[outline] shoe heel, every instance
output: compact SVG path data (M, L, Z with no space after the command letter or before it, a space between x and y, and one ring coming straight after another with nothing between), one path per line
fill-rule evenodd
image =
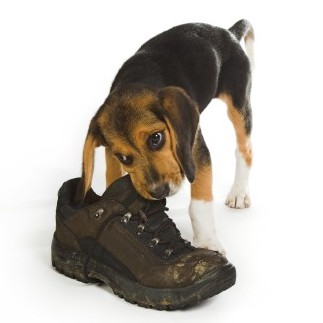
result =
M65 247L57 240L54 235L52 243L51 252L52 266L56 268L57 271L66 276L70 278L75 279L84 283L96 283L100 282L100 281L86 276L84 270L86 261L86 257L79 252L70 250Z

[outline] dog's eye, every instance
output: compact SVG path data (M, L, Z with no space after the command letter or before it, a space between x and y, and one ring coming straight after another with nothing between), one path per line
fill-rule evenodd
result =
M133 163L133 158L130 156L126 156L122 154L118 153L116 154L115 154L117 158L118 158L120 162L126 165L129 165Z
M147 145L148 143L148 148L152 150L156 150L160 149L163 145L165 141L165 136L163 132L158 132L153 134L148 138Z

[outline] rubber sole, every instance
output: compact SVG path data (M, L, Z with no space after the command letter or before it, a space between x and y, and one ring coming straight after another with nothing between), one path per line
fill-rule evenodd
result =
M236 280L236 271L234 266L229 263L217 271L206 274L202 278L191 285L179 288L167 288L163 289L147 287L122 276L112 268L96 261L91 259L86 266L86 256L79 252L65 248L54 236L52 244L52 264L58 272L68 277L75 279L84 283L104 283L108 284L116 295L133 304L148 308L153 308L159 310L174 310L192 306L206 299L216 295L234 285ZM85 272L85 264L87 269L87 275Z

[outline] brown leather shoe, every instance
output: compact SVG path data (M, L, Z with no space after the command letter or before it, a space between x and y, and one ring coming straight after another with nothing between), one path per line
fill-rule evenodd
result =
M82 206L72 205L73 198L80 179L76 178L64 183L59 191L56 218L56 229L52 244L52 264L59 272L86 283L91 282L103 282L110 285L114 293L132 303L136 303L141 306L170 310L192 305L217 294L234 285L236 277L235 268L218 252L195 248L187 241L181 238L180 233L173 222L166 214L166 199L153 201L144 199L138 195L133 186L129 176L127 175L113 183L101 197L95 194L93 190L89 191Z

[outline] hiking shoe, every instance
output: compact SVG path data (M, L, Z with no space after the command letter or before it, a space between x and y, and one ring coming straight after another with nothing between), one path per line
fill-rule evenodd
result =
M182 238L179 231L171 219L166 215L166 200L147 200L139 196L131 182L130 176L126 175L113 183L102 196L98 196L92 189L87 193L83 205L73 205L73 200L80 178L73 179L65 182L59 190L56 217L56 229L52 244L52 264L58 271L67 276L87 283L103 282L111 286L113 292L127 301L145 307L149 307L161 310L172 310L190 306L219 293L234 285L236 277L235 269L224 256L217 252L193 247L190 243Z

